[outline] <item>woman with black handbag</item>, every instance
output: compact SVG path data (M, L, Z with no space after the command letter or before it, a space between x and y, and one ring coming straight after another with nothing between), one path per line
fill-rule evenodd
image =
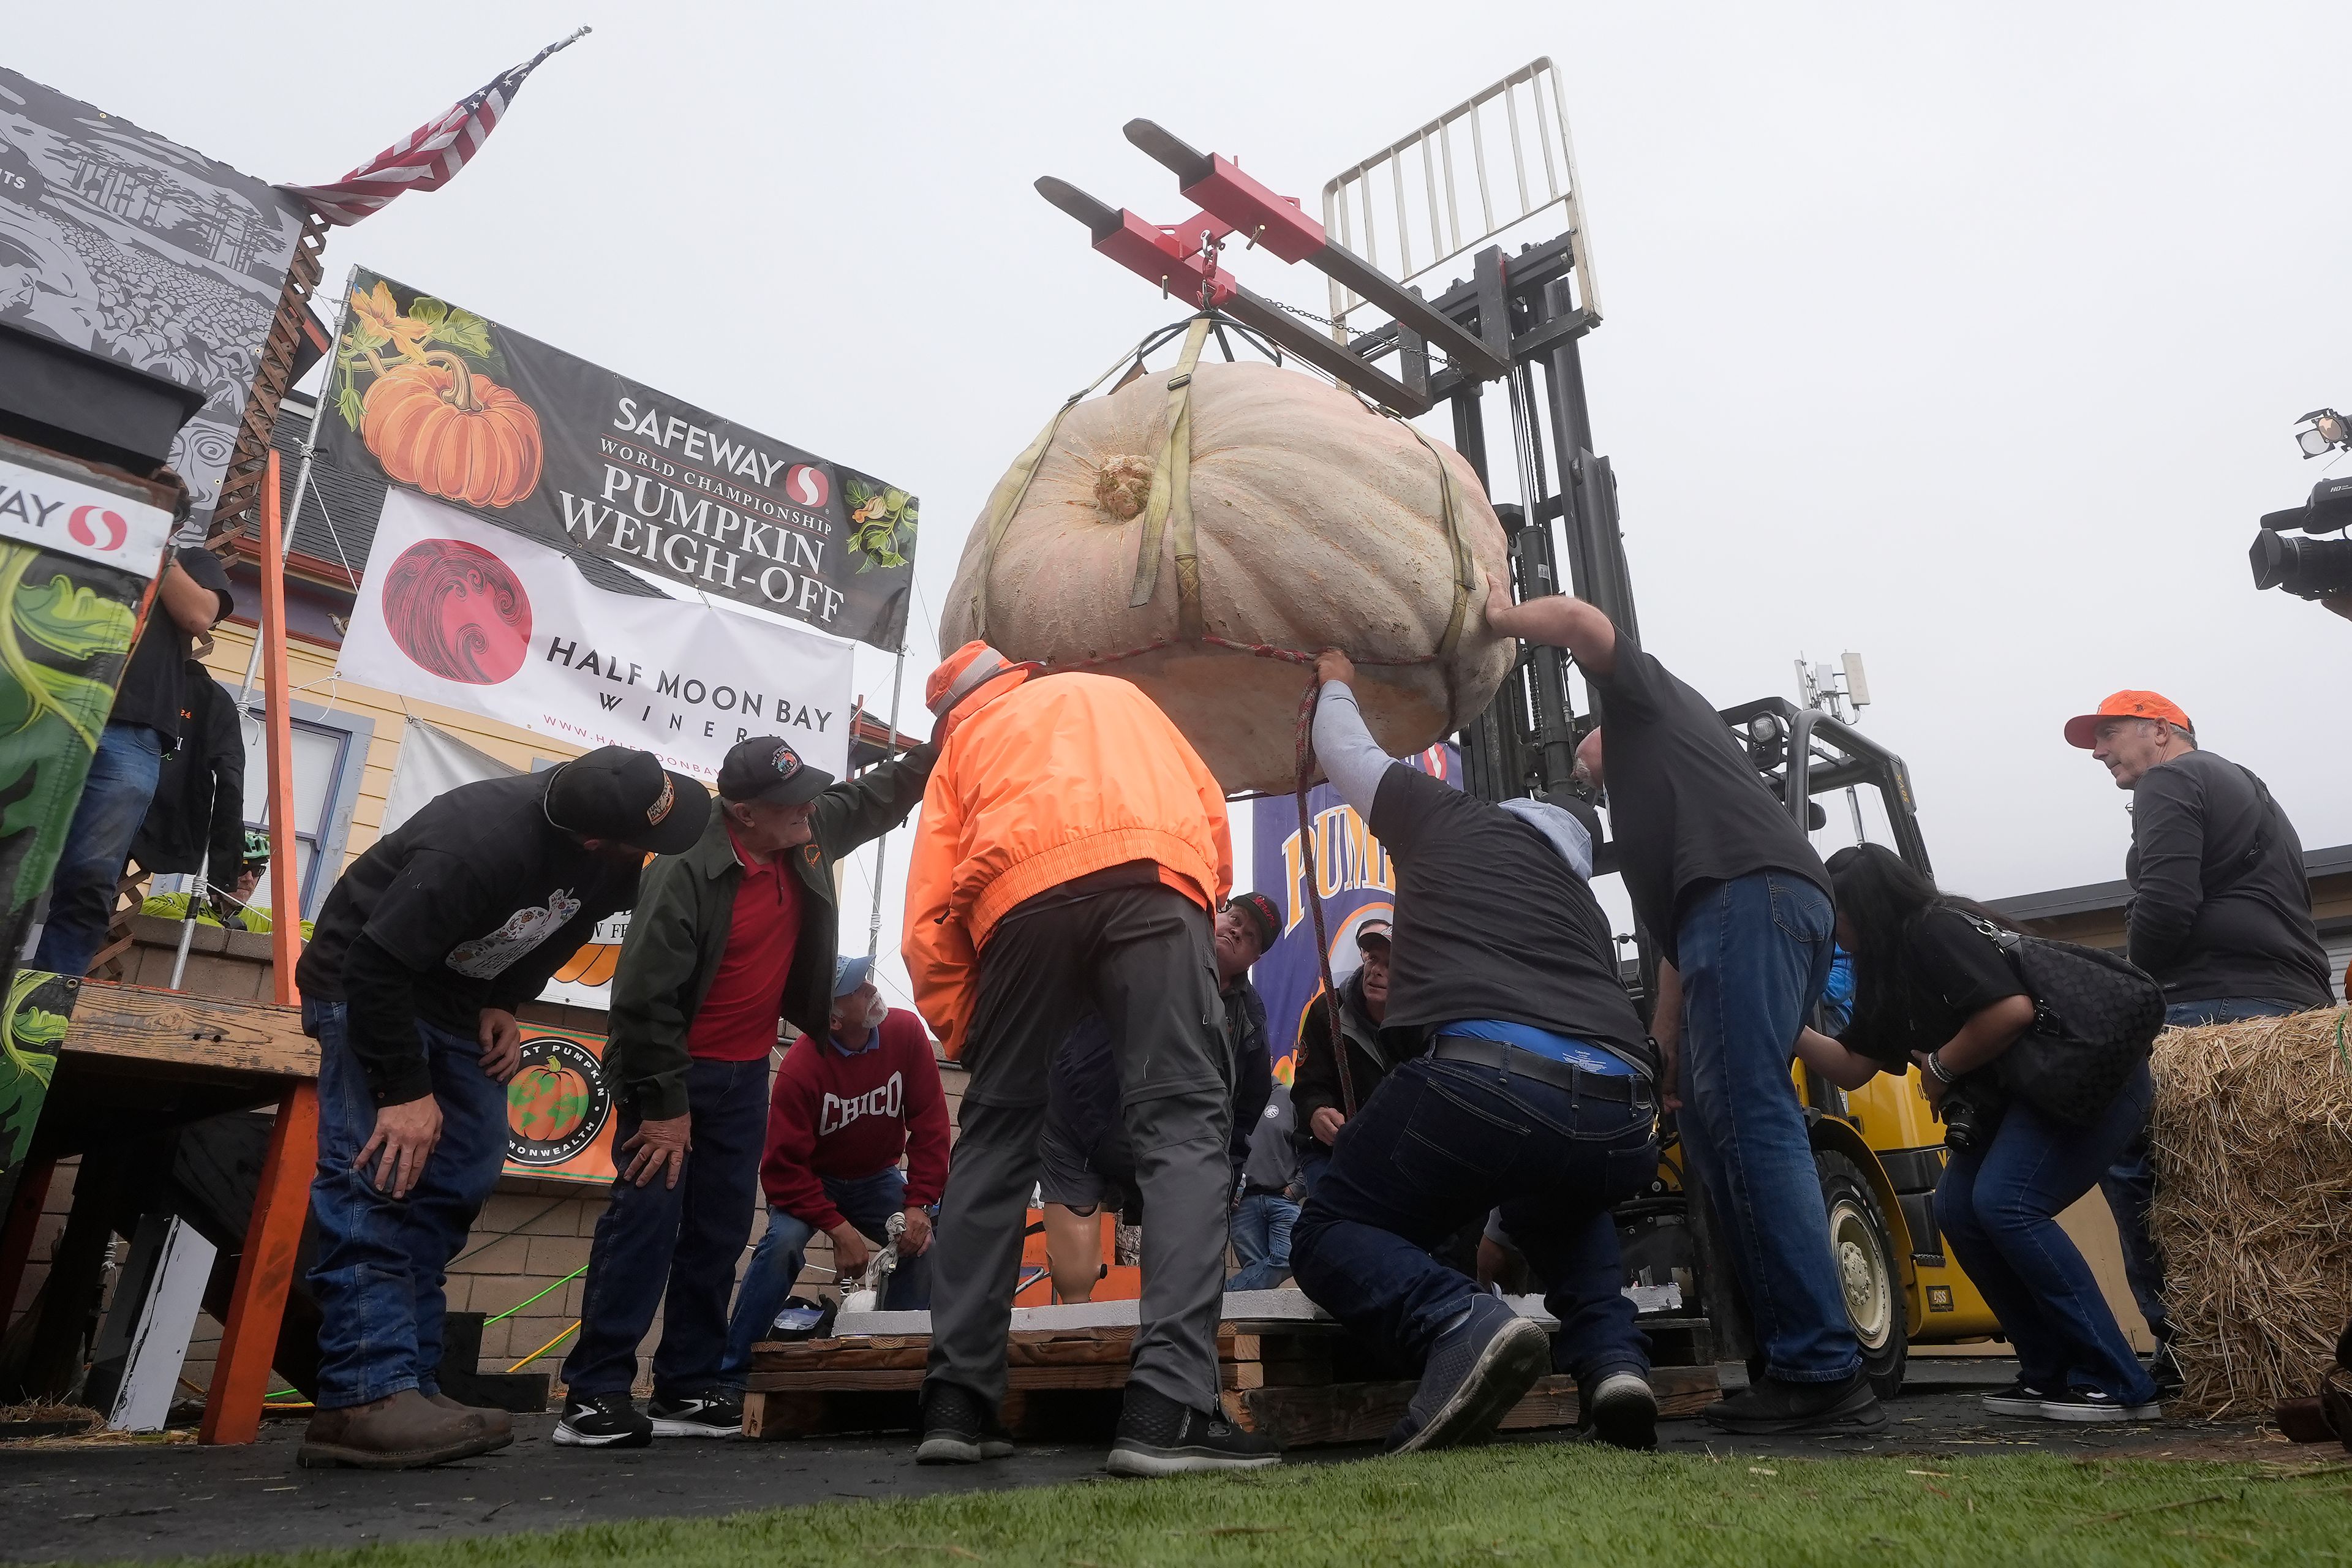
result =
M1993 1308L2020 1357L2019 1381L1983 1402L1990 1413L2082 1422L2151 1419L2159 1415L2156 1384L2132 1351L2087 1264L2055 1216L2087 1193L2146 1123L2153 1090L2144 1052L2111 1051L2095 1066L2121 1085L2068 1103L2018 1092L1999 1087L2030 1058L2046 1078L2049 1061L2091 1060L2097 1043L2072 1055L2047 1003L2030 989L2011 952L2018 940L1989 910L1947 896L1888 849L1865 843L1831 858L1839 942L1854 954L1857 991L1853 1020L1840 1040L1804 1030L1797 1052L1811 1068L1844 1089L1857 1089L1880 1071L1900 1074L1916 1063L1925 1094L1947 1121L1949 1159L1935 1197L1937 1221L1951 1249Z

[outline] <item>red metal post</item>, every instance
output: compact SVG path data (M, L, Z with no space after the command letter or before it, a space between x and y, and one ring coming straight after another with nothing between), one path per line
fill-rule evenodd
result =
M281 1101L246 1237L200 1432L201 1442L207 1444L247 1444L257 1437L288 1294L293 1278L316 1153L318 1110L315 1083L292 1085Z
M283 1005L299 1002L294 973L299 952L300 902L298 889L287 641L278 457L273 449L268 455L260 503L261 531L259 563L263 604L258 635L265 640L264 688L268 770L268 815L271 850L272 942L276 1000Z

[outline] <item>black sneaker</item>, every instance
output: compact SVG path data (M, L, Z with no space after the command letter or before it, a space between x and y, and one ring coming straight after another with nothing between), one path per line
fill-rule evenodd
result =
M1442 1333L1431 1350L1407 1412L1387 1438L1386 1451L1393 1453L1453 1447L1483 1440L1550 1366L1549 1335L1536 1322L1519 1317L1499 1298L1482 1294L1473 1297L1462 1317Z
M626 1448L650 1446L655 1425L636 1410L628 1394L623 1392L569 1397L552 1438L556 1445L604 1448Z
M2021 1378L2006 1387L1982 1398L1982 1408L1991 1415L2018 1417L2037 1417L2041 1415L2042 1404L2051 1396L2048 1393L2027 1384Z
M917 1455L919 1464L970 1464L1009 1456L1014 1447L994 1413L977 1394L955 1384L927 1379L921 1391L922 1438Z
M1106 1468L1112 1474L1134 1477L1157 1477L1202 1471L1259 1468L1279 1463L1281 1445L1270 1436L1244 1431L1227 1421L1220 1411L1196 1411L1140 1384L1130 1382L1126 1386L1122 1413Z
M2049 1420L2080 1423L2105 1423L2156 1420L2161 1417L2161 1405L2158 1401L2130 1405L2102 1391L2085 1388L2070 1388L2063 1393L2043 1399L2037 1414Z
M677 1399L654 1398L647 1409L653 1436L664 1437L735 1438L742 1435L744 1415L741 1392L728 1388L714 1388L698 1396Z
M1594 1439L1622 1448L1644 1450L1656 1447L1657 1403L1654 1393L1644 1377L1630 1372L1619 1372L1601 1378L1590 1399L1583 1402L1583 1426Z
M1702 1412L1703 1419L1721 1429L1739 1435L1759 1436L1805 1433L1825 1435L1874 1433L1885 1429L1889 1419L1865 1372L1858 1371L1850 1378L1840 1383L1788 1383L1768 1377L1752 1384L1747 1391L1710 1405Z

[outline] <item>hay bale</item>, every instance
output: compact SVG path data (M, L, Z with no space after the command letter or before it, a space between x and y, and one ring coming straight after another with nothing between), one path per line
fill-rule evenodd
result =
M2334 1357L2335 1341L2352 1311L2352 1060L2344 1009L2165 1032L2154 1046L2154 1153L2157 1179L2153 1229L2167 1263L2167 1295L2186 1384L2179 1413L2243 1420L2262 1418L2282 1399L2309 1394Z

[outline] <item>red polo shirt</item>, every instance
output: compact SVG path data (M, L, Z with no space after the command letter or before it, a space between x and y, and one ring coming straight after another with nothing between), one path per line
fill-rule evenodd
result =
M754 863L730 828L730 838L743 870L732 908L731 921L716 976L688 1032L687 1046L692 1058L734 1061L757 1060L775 1047L783 991L801 931L803 892L786 851L772 856L763 864Z

